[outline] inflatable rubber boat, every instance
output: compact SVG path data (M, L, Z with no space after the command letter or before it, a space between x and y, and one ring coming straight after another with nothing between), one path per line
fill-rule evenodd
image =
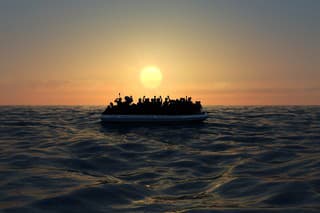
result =
M207 112L202 111L202 107L200 101L192 102L191 97L187 97L173 100L168 96L163 100L161 96L159 97L153 96L155 97L150 99L144 97L139 99L138 103L133 103L133 99L132 96L125 96L124 100L123 102L119 92L119 98L115 99L114 104L111 102L102 114L100 119L104 122L115 123L166 123L199 122L204 121L208 116Z
M206 112L202 112L204 113L185 115L125 115L113 114L115 115L109 114L102 114L100 119L104 122L113 123L172 123L197 122L201 122L208 118L208 114Z

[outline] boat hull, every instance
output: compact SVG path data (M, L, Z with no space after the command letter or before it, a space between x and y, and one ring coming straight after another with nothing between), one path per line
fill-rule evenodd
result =
M205 111L205 113L189 115L114 115L102 114L100 119L104 122L115 123L170 123L195 122L199 122L203 121L208 118L208 114Z

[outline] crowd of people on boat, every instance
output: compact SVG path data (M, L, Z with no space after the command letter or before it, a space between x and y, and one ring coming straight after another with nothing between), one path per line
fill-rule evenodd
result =
M176 99L172 99L168 96L163 99L161 96L157 97L149 98L144 96L143 98L139 98L137 103L133 102L133 96L126 96L122 99L119 93L119 97L115 99L114 104L111 102L102 114L144 114L167 115L178 115L197 114L201 113L202 107L200 101L193 102L191 97L188 97Z

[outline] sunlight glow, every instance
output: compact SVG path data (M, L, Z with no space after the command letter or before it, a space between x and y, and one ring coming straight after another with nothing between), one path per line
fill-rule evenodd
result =
M162 74L159 68L154 66L150 66L143 68L140 73L140 80L143 85L145 88L154 89L160 86L162 79Z

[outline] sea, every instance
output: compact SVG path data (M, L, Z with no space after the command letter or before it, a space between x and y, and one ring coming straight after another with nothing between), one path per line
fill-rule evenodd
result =
M209 119L200 124L158 125L114 125L100 123L100 114L104 110L104 106L1 106L0 111L0 212L24 212L144 212L320 212L320 106L210 106L204 107L209 113Z

